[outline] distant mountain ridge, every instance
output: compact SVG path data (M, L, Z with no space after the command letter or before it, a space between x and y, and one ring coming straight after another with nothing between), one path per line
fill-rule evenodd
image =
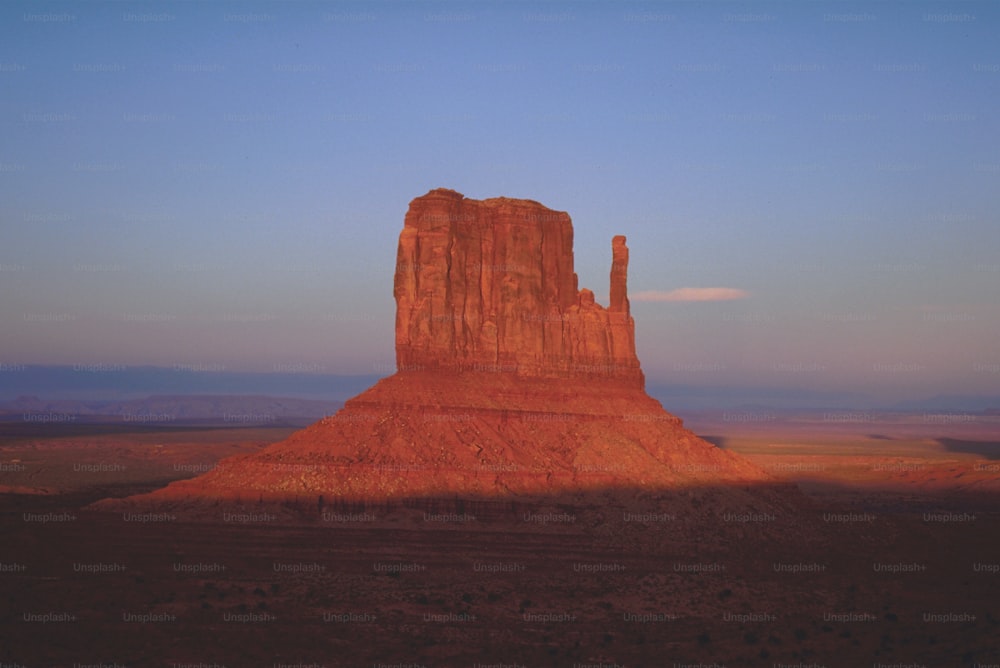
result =
M1000 413L1000 396L952 395L940 395L929 398L902 402L892 405L893 409L903 411L963 411L990 414Z
M113 364L47 365L2 364L0 370L0 401L11 400L24 396L36 396L56 400L103 401L139 399L164 395L252 395L322 400L345 400L368 387L385 374L394 372L394 366L388 363L384 374L344 375L313 372L276 371L271 373L230 371L211 365L175 365L171 367L117 365Z
M141 424L167 424L194 420L203 421L207 420L233 424L234 426L275 424L298 418L316 419L332 414L343 405L341 401L305 399L256 395L154 395L145 398L124 400L97 400L45 399L34 396L23 396L13 400L0 402L0 419L45 422L85 421L95 418L121 418L122 422Z
M0 364L0 411L6 410L5 404L25 396L42 397L49 401L74 400L84 404L80 409L67 409L83 414L89 404L144 399L156 396L261 396L342 402L369 388L379 379L395 371L395 365L387 362L384 374L346 375L330 373L246 372L215 370L211 366L181 365L170 367L105 365L61 366ZM647 393L673 408L674 412L747 409L783 411L848 410L920 411L958 411L979 412L1000 410L1000 395L943 395L904 401L879 401L862 392L819 391L800 388L763 388L720 385L700 386L654 381L647 384Z

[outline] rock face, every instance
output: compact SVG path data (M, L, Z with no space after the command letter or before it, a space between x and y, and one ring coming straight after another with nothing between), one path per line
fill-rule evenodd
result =
M784 502L750 490L750 484L772 484L774 479L749 462L698 437L644 391L627 294L628 251L624 236L613 237L608 309L596 304L592 291L578 288L573 266L573 234L569 216L531 201L501 198L475 201L449 190L435 190L412 201L400 237L395 277L397 372L351 400L340 411L259 452L231 457L203 476L174 483L149 495L124 500L124 505L196 504L211 500L248 504L271 500L310 509L357 504L429 503L428 499L517 500L618 493L658 505L671 494L693 530L724 510L773 512Z
M643 378L635 352L634 322L630 314L626 285L628 254L624 236L614 236L610 308L595 303L592 291L578 289L573 257L573 231L569 214L551 210L532 200L501 198L471 200L452 190L437 189L411 202L399 240L395 278L397 367L401 371L428 370L508 372L521 377L596 378L643 387Z

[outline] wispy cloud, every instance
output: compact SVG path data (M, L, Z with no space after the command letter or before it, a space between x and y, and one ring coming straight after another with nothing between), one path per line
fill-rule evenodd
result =
M657 302L691 302L722 301L743 299L749 297L749 292L741 289L722 287L705 287L701 288L685 287L667 291L642 291L629 295L630 300L634 301Z

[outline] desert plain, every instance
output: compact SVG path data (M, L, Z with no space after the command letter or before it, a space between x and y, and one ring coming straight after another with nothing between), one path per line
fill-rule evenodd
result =
M157 512L95 510L96 500L132 496L202 474L230 455L256 452L296 431L297 425L239 425L3 424L2 467L0 665L9 666L703 666L1000 666L1000 513L1000 458L996 415L853 413L782 414L734 411L685 415L685 425L720 447L737 452L803 494L790 515L721 515L693 530L683 519L713 489L675 491L637 506L602 493L524 500L495 511L471 501L462 511L430 501L405 507L226 506Z

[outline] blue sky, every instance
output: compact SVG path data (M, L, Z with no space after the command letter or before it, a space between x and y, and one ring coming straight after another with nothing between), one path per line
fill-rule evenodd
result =
M985 2L337 3L333 2L7 3L0 6L0 364L209 365L230 370L382 374L394 359L392 280L396 240L409 201L435 187L450 187L476 199L503 195L534 199L573 216L579 282L606 302L611 236L627 234L631 251L630 282L640 358L651 382L863 392L884 400L947 393L1000 394L1000 6ZM683 288L727 288L739 299L663 302L664 295ZM676 292L696 299L720 292Z

